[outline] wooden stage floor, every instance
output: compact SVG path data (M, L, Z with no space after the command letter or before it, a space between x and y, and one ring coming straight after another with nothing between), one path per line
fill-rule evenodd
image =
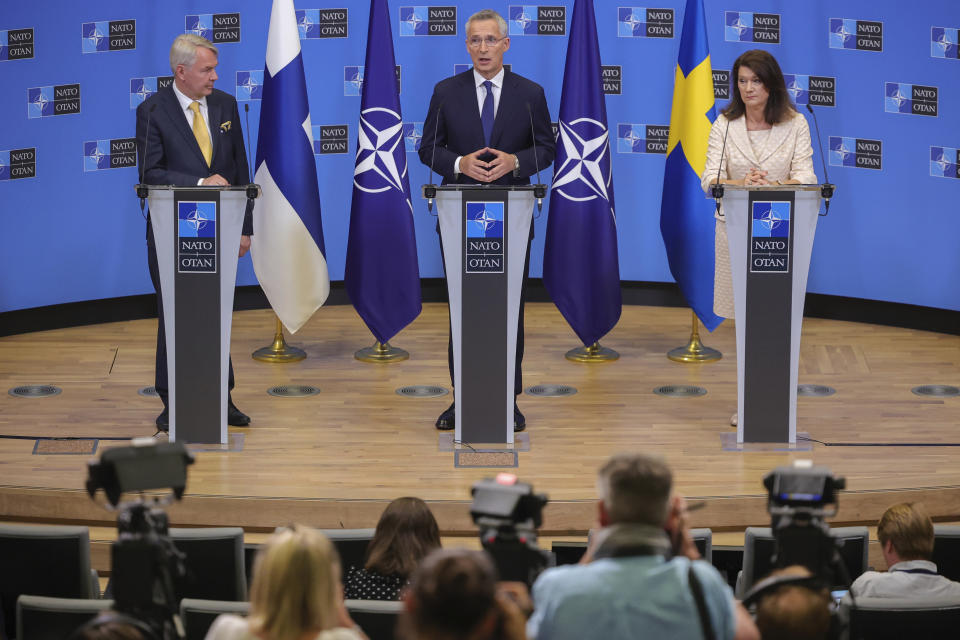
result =
M769 469L808 457L848 479L836 522L874 522L885 507L899 500L923 500L938 519L960 520L960 446L815 446L803 452L733 452L721 450L721 434L734 431L727 423L736 406L734 325L729 321L703 339L725 355L719 363L689 366L669 361L664 354L688 339L690 314L688 309L624 306L621 322L602 343L621 352L620 361L598 365L571 364L562 356L577 340L552 304L528 304L524 384L557 383L575 386L579 393L566 398L519 398L527 419L531 450L519 453L518 475L552 498L545 512L545 533L580 532L594 524L595 470L611 452L642 449L664 455L673 467L678 488L688 496L707 500L707 507L692 514L694 525L729 529L768 524L761 478ZM446 362L447 317L445 304L426 304L420 317L391 342L411 352L409 361L381 366L355 361L353 352L373 341L351 306L323 307L290 342L307 350L307 361L275 366L251 360L250 352L270 342L274 316L266 310L235 313L232 350L238 383L233 398L254 420L245 434L241 452L200 452L189 472L188 497L170 511L173 525L241 525L255 532L297 520L324 527L372 527L387 500L413 494L430 501L445 532L455 535L474 531L467 512L471 484L497 470L454 468L452 452L439 450L433 422L452 398L401 398L394 390L411 383L449 386ZM59 396L28 400L0 393L0 436L27 436L22 439L0 438L0 519L109 523L115 517L92 503L83 491L87 455L34 455L35 437L128 437L152 435L160 400L138 396L138 388L152 384L155 319L0 337L0 390L23 384L55 384L64 390ZM917 384L960 384L960 337L870 325L807 318L804 327L800 382L834 386L835 396L799 399L798 430L824 443L960 444L960 398L923 398L910 393ZM652 389L665 384L697 384L709 390L706 395L687 399L656 396ZM308 398L269 397L265 389L279 384L312 384L323 392ZM100 440L100 450L120 442Z

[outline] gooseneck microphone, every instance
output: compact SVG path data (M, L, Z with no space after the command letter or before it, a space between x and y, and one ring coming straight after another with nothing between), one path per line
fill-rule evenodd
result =
M149 108L147 112L147 118L145 130L144 148L139 167L139 181L136 190L137 195L140 201L141 214L145 217L144 211L145 209L145 201L149 194L148 188L143 183L145 172L145 166L148 156L147 152L149 147L150 131L150 123L153 111L157 108L157 104L153 103Z
M723 165L725 150L725 146L730 125L730 120L728 120L725 130L721 152L720 159L718 166L716 182L711 189L711 193L715 199L716 203L716 211L719 215L721 205L721 201L724 195L724 187L721 181L721 170Z
M249 116L249 103L244 103L245 119L245 124L246 146L245 150L248 162L248 183L246 189L246 194L249 202L251 202L259 196L259 190L254 184L253 178L254 168L251 159L251 154Z
M828 175L827 162L822 149L822 140L816 115L811 105L808 102L807 109L813 117L815 124L817 135L818 145L821 157L821 160L824 171L825 183L821 185L821 195L825 201L825 210L821 217L827 216L829 212L830 203L834 193L835 185L830 183Z
M531 137L533 144L535 167L537 175L537 184L534 185L534 194L537 200L538 212L542 213L542 207L543 199L546 194L546 190L545 186L541 181L535 134L534 126L532 116L532 111L530 103L526 102L526 106L530 124Z
M436 122L432 141L431 154L431 158L429 166L429 180L428 184L424 185L422 189L423 197L427 199L428 213L432 214L434 199L436 196L437 187L433 182L433 165L435 157L436 141L438 130L441 111L444 102L441 100L435 111Z

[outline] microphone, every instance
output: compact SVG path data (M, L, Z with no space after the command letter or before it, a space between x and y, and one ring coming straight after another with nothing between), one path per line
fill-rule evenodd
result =
M532 116L532 111L530 103L526 101L526 106L530 123L531 136L533 143L535 166L537 174L537 183L534 187L534 194L537 199L538 212L542 213L542 203L546 193L545 185L542 184L540 176L539 164L537 154L534 126Z
M244 106L245 116L245 122L246 146L245 150L248 162L248 182L246 190L248 201L254 200L259 194L258 189L253 186L253 167L250 154L251 148L249 134L250 129L249 122L249 103L245 102Z
M145 164L148 156L147 155L149 140L150 123L153 111L157 108L157 103L153 103L149 108L147 112L148 115L146 123L144 149L139 168L139 182L136 188L136 193L140 200L141 214L144 215L145 201L149 194L149 190L143 183L143 179L145 172Z
M720 159L718 166L716 183L711 187L711 193L716 201L716 211L719 215L721 204L721 200L724 195L724 185L720 182L721 178L721 171L723 163L725 151L725 146L730 124L730 120L728 120L724 135Z
M436 141L438 130L440 114L444 102L442 100L435 110L435 115L436 119L431 151L431 160L429 166L429 183L423 186L423 196L427 199L428 213L432 213L434 199L436 196L436 186L433 182L433 165L435 157Z
M826 182L821 187L821 195L825 201L825 212L821 216L826 216L829 212L830 202L835 190L835 185L830 183L828 175L827 162L822 149L822 140L816 115L811 105L808 102L807 109L813 117L817 133L818 145L819 149Z

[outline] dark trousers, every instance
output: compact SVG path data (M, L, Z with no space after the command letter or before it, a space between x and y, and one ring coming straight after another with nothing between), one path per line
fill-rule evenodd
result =
M147 246L148 266L151 279L157 295L158 323L155 368L155 387L165 407L168 407L168 397L169 393L168 384L167 353L166 349L165 330L162 297L157 256L151 221L147 217ZM232 357L229 362L229 370L228 387L231 391L235 385Z
M515 385L514 390L516 396L523 393L522 374L522 362L524 351L524 317L525 297L529 268L530 253L533 236L533 223L531 222L530 232L527 243L518 317L515 364ZM451 385L454 386L454 370L452 336L452 330L448 328L448 363ZM442 237L439 233L439 224L437 229L440 240L441 259L443 265L445 278L447 277Z

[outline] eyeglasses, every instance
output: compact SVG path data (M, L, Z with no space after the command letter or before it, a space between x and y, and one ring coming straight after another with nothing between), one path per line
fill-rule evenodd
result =
M470 48L479 49L481 44L485 44L490 48L496 47L500 42L506 39L506 37L500 38L496 38L493 36L487 36L483 38L477 37L473 37L467 40L467 43Z

